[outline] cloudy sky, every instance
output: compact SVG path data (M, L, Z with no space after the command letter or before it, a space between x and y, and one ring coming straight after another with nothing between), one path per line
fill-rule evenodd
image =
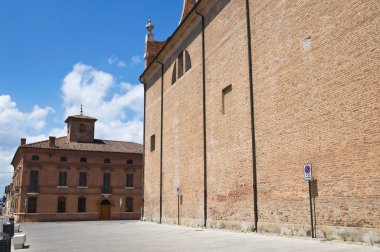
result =
M164 40L173 33L179 22L183 0L167 0L163 1L151 0L138 1L120 0L67 0L63 1L41 0L0 0L0 191L1 196L5 186L11 182L13 168L10 164L21 137L27 138L27 143L44 140L51 136L64 136L66 131L64 121L67 116L80 113L80 105L83 104L84 114L97 118L96 138L142 142L143 118L143 88L138 79L144 68L143 55L147 21L150 16L155 26L154 34L157 40Z

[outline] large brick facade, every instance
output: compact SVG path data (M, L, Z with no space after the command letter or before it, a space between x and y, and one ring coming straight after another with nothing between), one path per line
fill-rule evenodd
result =
M308 184L303 177L303 165L311 162L313 169L313 208L316 236L321 238L380 243L380 115L379 62L380 2L375 0L363 1L316 1L312 0L292 1L263 0L259 1L224 0L204 0L200 1L185 1L187 16L154 59L148 63L141 79L145 86L145 167L144 220L186 225L247 230L305 236L311 234ZM191 69L187 69L186 54L191 58ZM154 134L155 148L151 151L151 139ZM182 192L177 198L177 188Z
M135 143L94 139L95 125L96 118L80 116L70 116L66 121L68 125L68 135L60 138L51 137L46 141L27 144L25 139L21 139L21 144L14 157L12 163L14 170L10 208L9 214L13 215L17 221L65 221L111 219L140 219L141 213L143 184L142 177L142 145Z

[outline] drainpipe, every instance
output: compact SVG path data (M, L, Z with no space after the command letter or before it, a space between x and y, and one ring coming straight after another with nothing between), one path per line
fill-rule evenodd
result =
M161 65L161 119L160 146L160 216L159 223L162 223L162 192L163 180L162 182L163 175L162 171L163 171L162 163L162 159L163 155L162 156L163 144L163 98L164 78L164 64L162 63L157 59L156 58L156 62Z
M144 87L144 101L143 128L143 152L142 171L142 185L143 183L142 190L142 205L141 216L141 220L144 221L144 207L145 207L144 203L144 199L145 181L145 132L146 126L145 128L146 122L146 83L143 82L141 77L140 75L139 81L140 79L140 83L142 83Z
M254 107L253 84L252 61L252 56L251 39L250 16L249 0L246 0L246 11L247 33L248 54L249 74L250 97L251 128L252 140L252 156L253 178L253 195L254 213L255 231L258 232L258 226L257 228L258 220L258 209L257 194L258 196L257 189L257 181L256 158L255 129L254 122Z
M195 11L196 14L201 17L202 29L202 77L203 99L203 141L204 163L204 227L207 227L207 150L206 146L207 142L206 135L206 86L205 69L206 65L205 58L205 27L204 16L201 14L196 10Z

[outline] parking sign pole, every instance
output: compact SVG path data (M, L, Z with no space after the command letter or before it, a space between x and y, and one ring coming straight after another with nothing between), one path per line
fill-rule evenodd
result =
M314 238L315 238L314 230L313 217L312 201L311 186L311 182L312 181L308 180L309 192L310 209L311 227L311 237Z

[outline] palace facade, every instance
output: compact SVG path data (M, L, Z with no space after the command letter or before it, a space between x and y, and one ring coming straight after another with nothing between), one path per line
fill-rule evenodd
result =
M142 202L142 145L136 143L128 142L94 139L96 119L82 114L75 116L69 116L66 120L68 132L67 136L58 138L52 137L45 141L34 143L26 144L26 139L21 139L21 143L16 152L12 161L14 168L10 214L14 216L17 221L53 221L113 219L140 219Z

